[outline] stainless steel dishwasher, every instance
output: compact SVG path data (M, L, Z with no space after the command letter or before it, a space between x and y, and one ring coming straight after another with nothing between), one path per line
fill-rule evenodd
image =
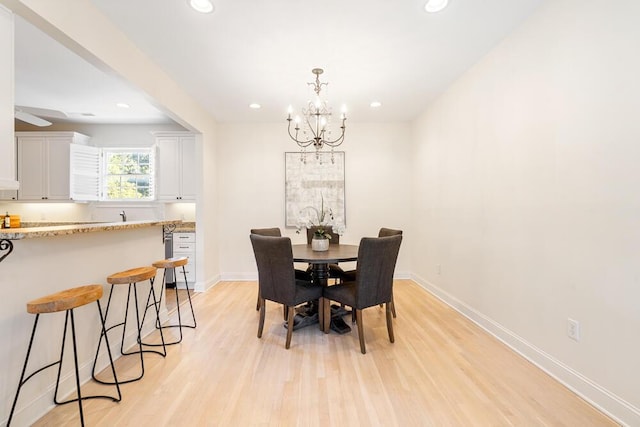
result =
M175 227L170 231L165 227L164 234L165 258L167 259L173 257L173 230ZM176 288L176 282L173 269L168 269L164 272L166 273L166 277L165 288Z

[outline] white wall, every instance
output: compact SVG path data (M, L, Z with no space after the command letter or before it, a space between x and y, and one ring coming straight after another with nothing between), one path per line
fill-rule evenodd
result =
M0 157L0 190L5 189L17 189L15 162L12 161L15 157L15 146L11 143L13 134L14 84L14 24L13 15L5 8L0 5L0 121L0 150L3 154Z
M284 152L297 152L297 145L287 137L286 122L283 117L282 123L262 124L220 124L218 139L220 198L220 239L221 245L220 264L223 279L254 279L258 276L248 235L251 228L278 226L295 243L306 243L305 235L295 233L295 228L285 229L284 197L285 177ZM376 236L380 227L400 228L407 231L409 226L409 190L410 172L407 166L410 162L410 124L379 124L351 123L348 127L345 142L340 148L345 154L346 233L341 237L341 242L357 244L362 236ZM403 242L396 271L397 275L409 275L408 235Z
M640 57L636 53L640 40L640 3L628 0L605 6L595 1L559 0L545 3L536 14L454 84L415 122L413 152L413 230L411 267L416 279L619 419L640 426L640 383L636 368L640 355L640 204L638 200L640 176L640 122L636 116L640 110ZM580 342L567 338L567 317L580 321Z

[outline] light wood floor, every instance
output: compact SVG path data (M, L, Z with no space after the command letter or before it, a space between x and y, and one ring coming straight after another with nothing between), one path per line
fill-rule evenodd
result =
M356 331L343 335L321 333L314 325L294 332L290 351L284 349L285 335L281 306L269 302L263 339L256 338L258 314L255 310L256 282L224 282L194 299L198 325L197 330L185 330L184 343L170 347L167 358L151 355L145 358L146 374L142 381L122 386L123 400L119 403L97 400L85 402L85 419L90 426L334 426L340 425L393 426L610 426L615 424L554 380L410 281L402 280L395 283L395 298L398 315L394 322L396 342L392 345L388 340L383 310L377 307L364 310L367 355L360 354ZM37 422L37 426L78 425L77 405L57 406ZM125 375L133 356L117 361L119 375ZM85 393L97 389L91 381L82 388Z
M170 288L165 290L165 302L167 309L169 313L173 312L176 308L176 288ZM178 289L179 298L180 302L188 304L188 298L186 289ZM193 288L190 291L193 299L197 294L194 293ZM193 285L189 285L190 287Z

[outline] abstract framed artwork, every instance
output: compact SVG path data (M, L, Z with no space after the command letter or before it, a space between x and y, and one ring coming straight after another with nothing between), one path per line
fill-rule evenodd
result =
M317 222L315 211L320 211L323 204L326 212L330 210L335 224L346 225L345 182L345 152L321 152L315 153L285 152L285 226L294 227L299 225L302 219L307 218Z

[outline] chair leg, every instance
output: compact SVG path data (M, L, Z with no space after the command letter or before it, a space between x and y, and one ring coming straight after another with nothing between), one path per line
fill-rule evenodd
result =
M398 317L396 315L395 304L393 294L392 294L390 303L391 305L391 309L393 317L394 318Z
M261 338L263 331L265 316L265 301L263 298L259 297L259 301L258 303L260 308L259 323L257 338Z
M364 334L362 318L362 310L357 308L356 313L356 318L358 333L358 335L360 343L361 352L362 354L366 354L366 350L364 338Z
M392 320L393 300L391 300L391 302L386 303L386 316L387 326L389 338L391 343L394 343L394 336Z
M291 339L293 330L293 325L292 327L294 320L295 310L293 306L288 307L284 306L286 307L288 312L287 321L287 325L289 326L287 329L287 334L285 348L288 349L290 348Z

